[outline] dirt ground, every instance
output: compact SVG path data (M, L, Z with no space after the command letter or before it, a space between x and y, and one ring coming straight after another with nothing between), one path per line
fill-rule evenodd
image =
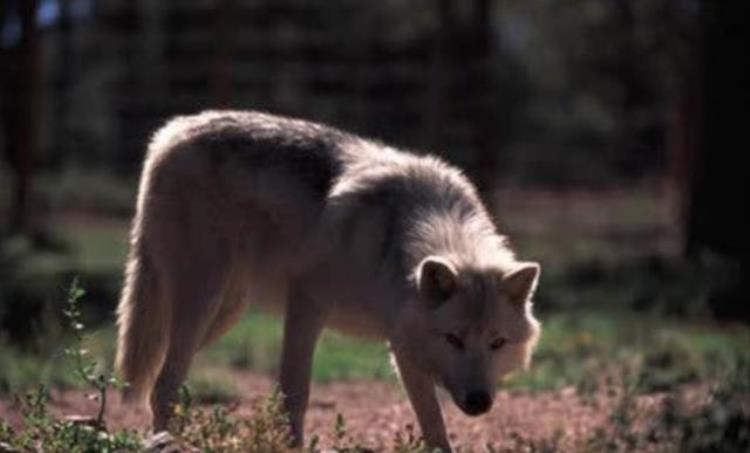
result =
M582 441L599 427L606 426L616 399L604 394L584 400L571 388L555 391L532 392L500 390L491 413L473 419L462 414L445 395L444 404L447 425L453 444L464 451L473 450L483 451L488 443L501 449L518 450L519 439L534 441L553 438L557 433L562 436L558 449L570 451L580 450ZM394 382L357 380L314 385L306 421L307 438L314 434L320 437L320 448L329 446L337 414L341 413L344 417L348 434L355 440L377 451L384 450L391 444L396 432L416 423L413 413L399 385ZM247 372L235 372L233 378L241 396L237 402L227 405L235 416L250 416L271 390L273 383L269 377ZM96 414L95 405L81 390L52 391L50 406L52 412L60 416ZM107 424L111 427L130 427L147 428L148 418L146 411L135 411L120 405L118 395L112 394L108 405ZM20 423L19 405L8 401L0 401L0 416L14 424ZM655 411L660 397L644 397L639 403L646 413Z

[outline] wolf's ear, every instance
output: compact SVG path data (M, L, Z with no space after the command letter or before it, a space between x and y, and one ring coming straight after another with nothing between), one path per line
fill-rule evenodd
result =
M532 297L537 285L541 269L539 264L534 262L521 262L510 272L502 277L501 282L501 290L508 295L513 303L522 304L526 302Z
M426 258L419 264L417 276L418 288L420 293L430 304L430 308L435 308L451 297L455 290L457 278L457 271L449 262L442 258L435 256L431 256Z

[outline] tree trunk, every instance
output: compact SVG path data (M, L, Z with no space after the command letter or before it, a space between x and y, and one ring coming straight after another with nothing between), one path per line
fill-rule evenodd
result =
M231 31L232 11L233 10L231 0L217 0L216 2L214 23L216 42L214 61L213 86L215 107L220 108L229 106L231 98L231 43L232 35Z
M461 0L439 0L436 4L439 27L437 31L435 51L435 69L433 79L433 116L431 131L433 146L437 149L443 149L451 144L452 138L446 131L468 131L472 158L468 165L468 169L482 192L493 188L498 158L498 146L499 142L497 96L492 62L494 45L491 20L493 16L494 0L474 0L465 3ZM464 142L458 138L455 142Z
M11 231L16 232L27 232L31 226L30 197L31 192L33 164L37 146L38 126L39 62L39 48L36 20L37 0L26 0L21 3L21 35L15 60L19 70L13 72L16 80L11 80L11 85L16 89L6 114L16 118L6 118L9 122L7 131L9 151L12 155L16 173L11 221Z
M747 51L746 45L750 40L750 31L746 25L746 2L716 2L704 0L702 4L702 16L705 38L701 89L703 111L701 116L702 130L698 152L695 160L686 229L686 249L689 255L695 256L707 251L720 254L731 262L736 271L729 279L729 284L713 293L710 302L715 313L720 317L750 321L750 306L747 302L749 291L747 232L747 222L744 217L747 206L748 180L744 163L747 149L747 109L750 104L750 69L742 63Z
M71 143L70 130L68 116L70 105L69 101L70 95L69 91L73 80L73 74L75 70L75 55L73 51L71 10L71 0L58 0L60 10L59 29L59 36L57 42L58 57L55 63L57 67L57 75L54 88L54 127L52 135L56 149L55 155L60 158L70 152Z
M499 152L500 136L504 125L498 123L499 116L495 80L493 68L494 46L492 27L494 0L476 0L472 24L469 29L473 31L471 42L476 50L475 61L475 73L473 79L469 81L472 92L472 108L475 125L475 129L473 142L475 147L478 184L481 191L488 192L495 188Z

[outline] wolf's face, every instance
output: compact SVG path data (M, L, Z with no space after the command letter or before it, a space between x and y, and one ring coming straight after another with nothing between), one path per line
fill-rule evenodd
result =
M504 272L497 268L479 269L460 269L451 264L449 260L439 257L428 257L420 263L416 273L417 295L403 327L409 330L401 339L409 343L407 348L417 367L434 377L435 381L446 388L462 411L471 416L486 413L492 406L496 386L500 378L515 368L525 366L539 335L539 323L531 316L529 300L537 283L540 269L537 263L516 263L512 270Z

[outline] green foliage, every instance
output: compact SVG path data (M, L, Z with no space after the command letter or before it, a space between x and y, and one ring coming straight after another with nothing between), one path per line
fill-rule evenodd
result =
M288 418L283 411L283 396L276 388L262 403L255 407L253 418L241 419L231 415L235 407L226 408L218 406L209 410L194 406L195 401L189 387L183 386L180 392L180 403L175 406L175 415L171 422L171 430L176 436L175 444L186 448L194 448L206 452L237 452L270 453L291 451L288 446L291 439ZM331 434L332 451L351 453L366 453L374 450L352 436L347 429L346 422L342 414L337 414ZM415 434L413 426L408 424L403 431L397 432L388 451L403 453L428 453L432 451L425 447L423 440ZM314 435L304 450L310 452L321 451L319 447L320 438Z
M745 360L724 380L710 393L704 405L695 413L681 414L673 410L673 406L666 404L660 420L664 431L673 434L675 442L679 442L681 451L707 452L712 451L745 452L750 450L750 409L747 404L750 397L750 361ZM656 438L656 433L650 436Z
M105 319L109 321L121 284L121 268L124 256L124 244L118 247L118 243L124 243L125 231L121 224L115 227L92 225L84 229L68 228L64 227L52 233L37 236L18 235L0 239L0 323L3 327L0 337L0 356L15 349L24 357L17 361L26 365L36 361L40 367L49 365L49 379L65 379L65 373L55 376L60 361L55 357L50 358L48 354L70 335L65 329L67 322L59 308L60 291L76 276L85 284L90 295L89 301L79 307L89 324L99 325ZM2 384L7 367L0 367L0 392L17 390L13 382Z
M183 386L180 392L180 401L174 408L175 413L171 423L170 431L175 433L179 442L199 449L205 452L276 452L287 451L291 439L287 416L283 413L281 393L276 390L260 405L256 408L254 416L248 419L239 419L232 416L231 412L237 406L229 406L229 410L222 406L214 406L210 411L194 406L195 401L189 387Z
M49 357L38 354L34 354L22 351L0 338L0 397L6 397L28 389L30 384L41 382L59 387L70 387L78 384L73 374L71 365L58 356Z
M337 413L332 432L333 446L332 446L335 451L351 453L362 453L362 448L356 440L348 434L344 417L341 413Z
M256 416L251 419L247 422L248 430L248 451L267 452L281 451L291 440L288 417L283 411L282 402L283 396L278 389L273 391L259 411Z
M684 86L686 62L694 58L695 35L700 25L696 7L669 0L654 0L643 2L605 2L598 0L555 1L539 4L517 0L508 2L499 12L500 19L509 27L504 43L516 47L512 55L523 69L530 93L523 101L522 112L509 144L505 148L504 177L528 183L563 186L609 184L616 180L642 177L646 169L653 169L663 165L661 153L655 152L649 134L664 127L664 110Z
M746 405L750 399L750 362L743 359L714 386L697 408L686 407L682 400L679 388L673 388L663 400L659 412L644 425L636 423L642 416L636 403L636 394L633 389L624 389L615 408L610 416L610 424L596 430L586 441L586 450L594 452L602 451L623 452L629 451L732 452L747 452L750 448L750 408Z
M393 441L393 449L394 453L432 453L433 451L426 446L423 439L415 433L414 426L410 424L405 427L404 431L397 432Z
M513 442L513 447L509 449L500 449L492 445L487 445L485 450L489 453L510 452L519 452L517 451L540 453L554 453L561 450L561 441L563 440L564 434L562 430L558 429L549 438L537 439L529 439L524 437L515 431L511 433L511 438Z
M668 390L678 385L719 379L726 370L733 370L738 362L749 355L745 346L750 340L750 330L739 328L729 334L718 329L650 315L615 310L608 312L586 310L559 313L542 318L543 325L542 336L529 371L515 374L505 383L510 388L545 389L575 386L582 395L594 393L624 373L631 377L629 384L642 393Z
M110 386L121 389L126 385L114 373L100 372L98 362L88 357L89 352L81 346L84 340L84 325L81 320L81 314L79 306L80 299L85 295L85 291L78 285L78 280L75 278L69 289L67 299L67 305L63 312L69 323L69 327L76 339L76 347L65 348L65 354L74 362L76 375L90 388L94 389L97 393L91 398L99 403L99 409L96 419L96 426L103 426L103 418L107 400L107 392Z
M48 395L46 388L42 387L35 392L31 392L23 399L24 425L22 431L16 432L7 425L0 429L0 442L5 443L10 451L16 450L20 451L79 452L89 452L140 451L141 447L140 437L135 431L123 430L111 433L99 421L88 419L55 419L47 413Z
M47 410L49 395L47 387L41 384L36 391L28 392L20 401L24 418L23 430L16 432L5 423L0 428L0 442L4 443L9 450L67 452L92 452L136 451L141 449L140 436L133 431L123 430L111 433L107 430L104 420L108 391L113 386L120 388L124 385L114 374L99 371L99 364L94 360L88 358L88 351L82 347L84 326L82 322L79 303L85 292L75 279L68 290L64 314L76 343L64 351L71 363L73 372L82 383L95 392L92 397L99 405L95 418L72 418L59 420L52 417Z

